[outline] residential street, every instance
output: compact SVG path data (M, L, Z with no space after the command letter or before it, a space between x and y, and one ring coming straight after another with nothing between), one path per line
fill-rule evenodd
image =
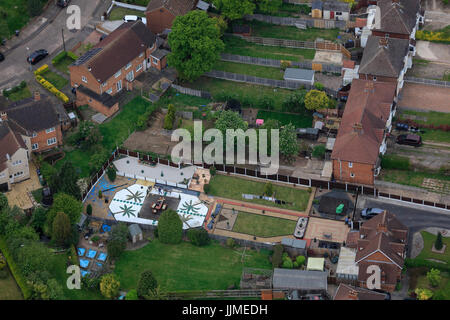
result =
M47 26L41 30L32 25L28 25L22 32L24 35L29 34L23 43L9 51L6 52L6 60L0 64L0 74L2 74L0 81L0 90L10 88L24 80L29 81L33 76L26 61L26 57L35 50L42 49L46 49L51 55L33 67L33 70L44 64L50 64L52 54L54 54L62 48L63 42L61 34L63 29L66 43L75 43L81 40L86 35L82 35L82 30L91 23L99 21L103 6L107 6L108 1L94 0L89 1L83 0L73 0L71 4L80 6L81 10L81 25L82 29L75 32L69 31L66 26L68 16L65 9L59 11L53 22L49 16L49 22ZM37 18L35 23L42 23L46 18ZM54 14L55 8L50 6L49 10ZM50 13L44 12L43 17L50 15ZM50 35L59 35L57 36L48 36Z
M381 198L377 199L362 196L358 198L358 209L369 207L374 207L388 210L395 215L403 224L409 228L409 234L408 243L411 244L413 234L428 227L437 227L450 229L450 212L445 210L426 208L419 205L407 205L394 200L385 199ZM408 257L410 253L408 249Z

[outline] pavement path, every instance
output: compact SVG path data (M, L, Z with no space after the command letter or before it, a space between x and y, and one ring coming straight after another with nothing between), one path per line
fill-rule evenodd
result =
M92 28L95 23L100 20L100 16L97 12L102 12L102 7L107 6L110 1L92 0L88 1L84 0L72 0L71 4L80 6L81 10L81 22L82 30L78 30L74 32L68 30L66 24L68 16L65 10L57 9L52 5L44 12L42 16L35 19L26 27L22 31L21 39L13 39L12 42L7 44L6 58L0 65L0 73L2 76L0 80L0 92L4 89L13 87L23 80L27 81L33 79L33 74L30 70L30 66L26 61L26 57L33 51L39 49L46 49L51 56L61 50L63 43L61 34L63 29L66 43L81 41L86 35L81 31L88 26ZM50 64L50 58L48 57L33 67L34 70L44 64Z

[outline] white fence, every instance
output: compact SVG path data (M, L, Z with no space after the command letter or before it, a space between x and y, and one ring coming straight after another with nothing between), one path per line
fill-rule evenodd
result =
M146 7L135 5L124 3L116 1L112 1L112 6L115 6L130 9L144 12L146 11Z
M434 86L438 86L443 87L450 88L450 82L446 81L429 79L420 78L410 77L405 77L405 81L408 82L413 83L424 84Z
M117 175L129 178L134 179L140 180L147 181L159 184L166 185L179 188L186 189L188 188L188 185L176 183L164 180L159 179L155 179L137 175L128 174L124 172L118 171L117 170Z

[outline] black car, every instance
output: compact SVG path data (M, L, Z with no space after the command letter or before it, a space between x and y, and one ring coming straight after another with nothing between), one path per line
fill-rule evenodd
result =
M57 0L57 4L58 6L63 8L68 6L70 2L70 0Z
M0 62L5 60L5 56L0 52Z
M409 125L408 125L404 123L397 123L396 125L396 129L400 131L408 131L409 129Z
M397 144L401 144L408 145L416 147L420 146L422 143L421 137L419 135L411 134L404 134L397 136L396 141Z
M27 58L27 62L33 64L33 65L44 59L49 54L47 50L43 49L41 49L34 52Z

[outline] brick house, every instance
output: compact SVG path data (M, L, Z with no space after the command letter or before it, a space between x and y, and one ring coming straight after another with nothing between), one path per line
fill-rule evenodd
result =
M352 86L341 122L339 130L334 146L331 157L333 164L333 176L336 180L367 185L373 185L375 176L379 175L380 167L379 155L385 153L386 149L386 135L391 129L392 118L395 114L396 98L396 84L391 82L385 82L356 79L352 81Z
M16 133L22 136L29 151L40 153L53 149L63 144L63 132L62 127L67 125L69 121L66 113L62 106L55 106L48 96L43 95L41 96L37 91L32 98L22 100L1 108L1 117L2 121L6 121L11 129Z
M363 288L353 286L346 284L341 283L337 289L333 298L333 300L386 300L386 294L373 291Z
M368 271L368 267L372 265L379 266L381 273L381 289L390 292L394 291L397 283L401 278L401 274L406 254L406 247L408 236L408 228L404 226L401 222L397 220L394 214L385 211L363 223L358 233L358 239L356 245L356 253L355 262L359 269L358 280L359 287L367 287L367 281L372 272Z
M377 10L372 31L372 35L386 37L404 39L415 39L415 34L418 29L420 23L423 23L423 12L421 11L420 0L377 0Z
M165 29L171 29L173 21L177 16L182 16L195 9L198 2L198 0L151 0L148 5L146 12L147 26L153 33L158 34L162 33Z
M409 41L405 39L389 38L373 36L369 36L363 54L358 73L360 79L378 81L392 82L397 84L397 95L404 83L404 77L407 71L412 65L412 56L409 50Z
M119 111L119 103L118 94L124 90L132 90L135 78L149 68L155 68L161 71L166 65L166 57L169 52L158 48L156 36L146 28L141 21L125 23L115 30L69 67L71 84L76 89L77 95L76 105L89 105L94 109L108 117Z

